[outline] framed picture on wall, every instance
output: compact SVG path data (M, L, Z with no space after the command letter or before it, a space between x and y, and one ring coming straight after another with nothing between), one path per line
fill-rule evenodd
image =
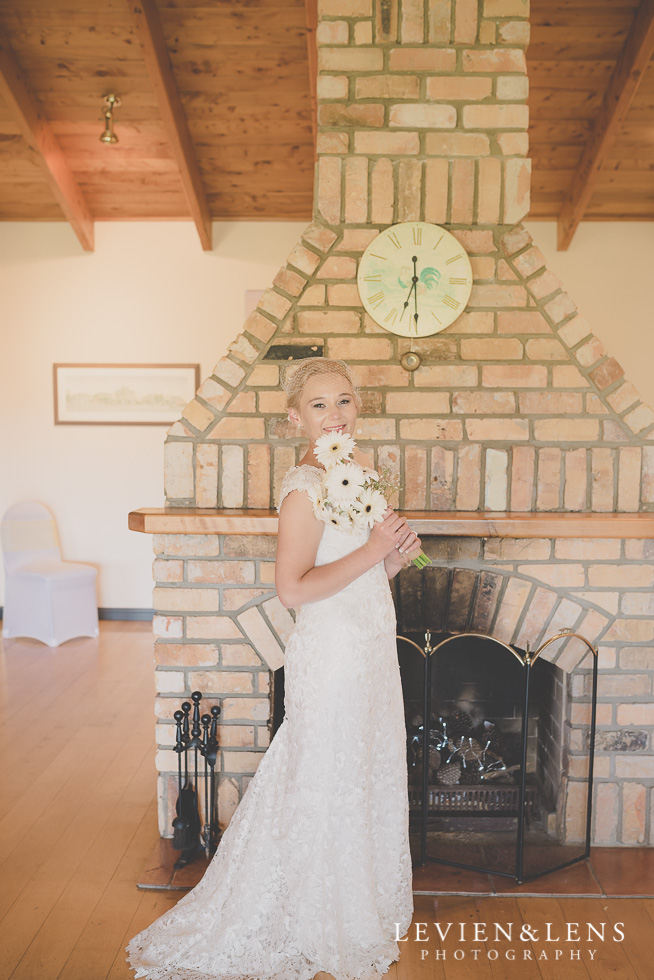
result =
M200 383L200 364L88 364L54 363L53 368L54 424L125 425L170 425L180 417L183 409L193 398Z

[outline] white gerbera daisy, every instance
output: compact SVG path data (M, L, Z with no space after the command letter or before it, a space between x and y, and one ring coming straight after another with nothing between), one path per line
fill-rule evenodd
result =
M375 489L368 488L361 491L355 505L357 509L365 519L368 527L372 528L373 524L383 519L384 514L388 505L386 500L382 493Z
M365 515L356 509L356 505L350 507L347 512L352 530L363 531L369 526Z
M326 506L326 500L324 488L320 485L314 492L311 497L313 504L314 515L320 520L325 520L327 515L331 513L331 509Z
M359 465L351 462L339 462L331 467L324 478L324 484L327 493L328 499L338 506L348 507L353 505L364 483L364 477L362 469Z
M351 528L351 522L348 512L334 510L325 512L325 523L342 530L349 531Z
M341 434L326 434L320 437L316 441L316 445L313 451L319 462L327 468L329 468L342 461L350 458L356 444L352 436L344 432Z

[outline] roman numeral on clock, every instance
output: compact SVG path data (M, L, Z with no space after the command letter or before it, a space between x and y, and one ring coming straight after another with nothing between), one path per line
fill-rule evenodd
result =
M368 297L368 301L375 309L384 302L385 298L385 293L382 291L380 291Z
M466 278L451 278L450 276L449 280L449 284L454 285L465 285L467 281Z
M443 296L443 303L456 311L460 305L459 301L448 295Z
M381 282L381 274L376 274L378 275L374 275L364 276L364 281L373 282Z
M462 258L463 258L463 253L459 253L451 257L446 260L446 264L451 264L456 261Z
M422 227L415 227L412 229L413 233L413 243L416 245L422 245Z
M399 239L394 231L393 233L389 233L388 238L397 249L401 249L401 244Z
M391 309L385 317L384 320L385 323L390 323L391 326L395 324L395 321L397 317L398 309L394 307L395 308Z

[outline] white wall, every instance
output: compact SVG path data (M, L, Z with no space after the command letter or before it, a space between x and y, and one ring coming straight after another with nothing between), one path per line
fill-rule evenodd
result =
M582 314L588 319L594 333L602 340L609 354L615 357L624 369L625 375L638 389L642 398L654 407L654 315L652 298L654 294L654 222L581 222L567 252L556 251L556 222L526 221L525 225L547 259L548 266L561 280Z
M167 426L91 426L53 425L52 362L199 362L203 380L244 323L244 291L268 287L306 223L240 222L214 224L214 252L202 252L194 227L188 222L138 223L96 223L96 249L84 254L71 230L62 223L0 223L0 514L15 500L34 497L45 503L57 517L64 558L91 563L98 568L99 606L107 607L152 608L151 562L153 557L151 536L127 530L127 515L131 509L163 506L163 445ZM1 581L0 604L5 598Z
M84 254L68 226L57 223L0 223L0 515L12 501L34 496L50 506L58 521L64 558L92 563L99 569L99 605L104 607L151 608L151 537L127 530L127 512L138 507L163 507L162 452L166 426L55 426L53 422L52 362L199 362L203 379L243 325L244 290L266 288L293 245L305 223L240 222L214 224L214 252L202 253L193 225L185 222L96 223L96 252ZM568 253L556 253L555 223L529 222L528 229L596 332L646 399L654 404L654 340L650 281L654 264L654 223L589 223L580 227Z

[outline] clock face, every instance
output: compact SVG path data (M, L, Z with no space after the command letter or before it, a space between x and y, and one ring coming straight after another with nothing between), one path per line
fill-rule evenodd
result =
M470 261L464 248L451 233L439 226L424 222L404 222L393 225L381 232L366 249L360 260L357 279L359 293L365 309L378 324L393 333L408 337L425 337L441 331L457 319L464 310L470 296L473 279Z

